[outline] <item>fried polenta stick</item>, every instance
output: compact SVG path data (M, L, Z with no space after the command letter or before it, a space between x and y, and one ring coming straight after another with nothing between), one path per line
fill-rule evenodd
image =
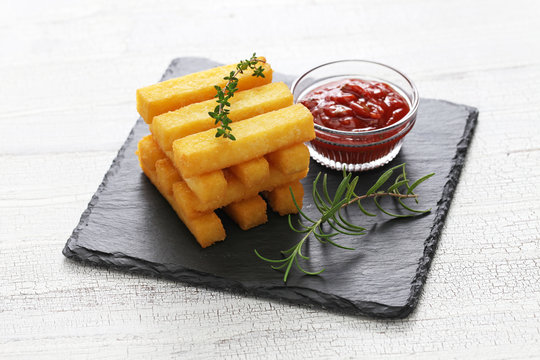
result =
M216 90L214 86L224 87L227 82L224 78L229 75L231 71L235 71L237 64L231 64L183 76L154 84L137 90L137 110L146 123L152 123L153 118L158 115L180 108L187 105L211 99L216 95ZM237 75L238 81L238 89L243 90L248 89L266 84L272 82L272 70L269 64L265 63L259 63L264 69L265 78L252 76L253 71L249 69ZM261 56L259 59L265 60Z
M181 108L155 117L150 126L154 138L163 151L171 151L173 141L183 137L211 129L216 127L215 120L210 117L208 113L214 111L217 104L215 99L199 102ZM286 85L281 82L276 82L247 90L237 92L229 101L231 105L229 117L233 122L250 118L265 113L289 106L293 104L293 98L292 94Z
M315 135L312 114L303 104L297 104L288 107L231 124L232 132L236 138L236 142L223 138L216 138L214 129L209 130L178 139L173 142L173 156L174 164L184 178L191 177L239 164L249 160L257 158L282 148L314 139Z

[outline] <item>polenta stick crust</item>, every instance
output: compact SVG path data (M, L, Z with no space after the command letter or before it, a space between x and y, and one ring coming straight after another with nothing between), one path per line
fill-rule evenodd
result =
M151 135L147 135L140 140L138 144L138 148L137 153L139 160L141 168L144 166L151 171L155 171L155 165L158 160L162 159L165 155L160 148L156 146Z
M295 181L290 183L282 185L267 193L266 194L267 200L273 211L277 212L282 216L284 215L298 213L298 210L295 205L292 199L291 193L291 189L294 195L295 201L301 209L303 205L303 201L304 191L303 186L299 181Z
M154 138L164 152L172 151L172 144L174 140L217 127L214 119L210 117L208 113L214 110L217 102L214 99L192 104L181 108L155 117L150 127ZM293 104L293 97L287 86L283 82L278 82L265 85L251 89L237 92L234 97L230 99L230 111L229 118L234 122L244 120L265 113L283 108Z
M289 147L281 149L264 156L270 164L282 172L286 174L294 173L302 170L309 166L310 156L309 151L306 145L302 143L300 143Z
M137 90L137 110L146 123L152 123L153 118L158 115L195 103L211 99L215 96L216 92L215 85L222 87L228 82L223 79L236 69L236 64L222 66L172 79L142 88ZM260 63L264 70L265 78L252 76L253 71L249 69L242 74L238 74L238 90L244 90L270 83L272 80L272 70L269 64L265 63Z
M315 135L312 114L303 104L297 104L288 107L231 124L232 132L237 138L236 142L221 138L215 139L215 130L213 129L185 137L174 141L173 146L174 164L183 177L190 177L225 168L259 157L282 148L314 139Z
M252 187L260 185L264 181L270 176L270 167L268 161L263 157L244 162L233 166L228 169L247 187Z
M234 221L238 224L241 229L247 230L267 222L267 217L266 210L267 206L265 201L258 195L250 198L233 203L224 208L226 214Z
M189 187L201 202L208 202L214 199L223 197L228 185L222 170L216 170L216 171L190 178L185 178L184 180Z

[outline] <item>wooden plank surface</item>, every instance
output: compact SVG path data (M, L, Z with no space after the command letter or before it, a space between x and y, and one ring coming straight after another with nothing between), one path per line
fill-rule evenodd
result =
M213 358L313 358L357 358L363 355L375 358L536 358L540 352L540 188L540 42L539 3L535 1L321 1L225 2L195 1L115 1L76 2L66 1L8 1L0 15L0 170L0 358L162 358L166 357ZM277 71L294 74L327 60L364 57L394 65L414 78L423 97L441 98L479 107L479 124L419 307L407 320L381 321L354 317L211 290L72 263L64 258L60 251L135 120L135 89L155 82L174 56L204 56L229 64L255 52L266 57Z

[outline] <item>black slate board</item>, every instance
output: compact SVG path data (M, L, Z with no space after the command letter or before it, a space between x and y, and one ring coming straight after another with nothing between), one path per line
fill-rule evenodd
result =
M135 153L137 141L149 132L143 120L138 120L63 250L66 257L134 272L158 275L191 284L237 291L304 304L314 304L334 310L380 317L405 317L413 310L418 301L459 176L478 116L478 109L437 100L421 99L417 122L396 159L383 168L361 174L361 186L364 191L390 166L405 162L411 178L416 179L430 172L437 173L417 190L421 195L420 208L433 208L430 214L412 219L393 219L381 214L376 218L369 218L354 210L349 211L350 217L370 230L366 236L354 238L346 237L334 239L343 245L355 247L355 252L322 245L315 241L306 246L306 254L313 258L308 269L327 268L323 275L311 277L293 271L286 286L282 280L282 273L273 270L253 254L255 248L267 257L279 258L279 250L289 248L299 237L288 228L287 219L269 212L269 223L248 231L242 231L224 215L220 214L228 235L227 240L202 250L177 216L140 170ZM174 60L166 71L162 80L219 65L203 58L180 58ZM342 174L322 167L312 161L310 172L304 182L306 194L310 194L313 179L320 170L330 175L330 188L335 188ZM304 212L315 215L316 211L306 195ZM291 82L291 77L274 74L275 81ZM392 210L392 201L388 201L389 209Z

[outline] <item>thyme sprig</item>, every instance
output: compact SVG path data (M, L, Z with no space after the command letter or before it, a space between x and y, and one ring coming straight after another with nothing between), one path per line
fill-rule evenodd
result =
M230 105L229 101L238 89L238 74L241 74L248 69L253 70L252 76L265 78L263 66L256 66L260 62L265 62L264 60L256 57L256 53L253 53L252 57L247 60L243 60L238 63L235 71L231 71L229 75L223 78L228 81L223 89L217 85L214 86L217 92L216 96L218 105L215 108L213 112L209 112L209 115L214 119L216 125L220 124L220 127L217 128L216 137L223 137L232 140L236 140L235 136L231 133L232 129L229 125L232 122L229 117L230 109Z
M355 250L337 243L332 239L337 235L342 234L353 236L366 235L366 228L356 225L345 219L341 211L349 205L356 204L363 213L368 216L377 216L367 211L362 204L362 200L372 199L377 208L383 213L393 217L409 217L429 212L432 209L422 210L416 210L405 204L404 199L413 198L418 204L418 195L413 192L420 184L435 174L432 173L422 177L411 184L407 177L405 163L391 168L381 175L372 187L364 195L357 195L355 190L359 180L358 176L353 177L351 173L343 172L343 178L332 198L329 193L327 182L327 174L322 175L322 195L318 185L321 178L321 173L319 173L313 183L312 198L321 216L317 219L313 219L307 215L300 208L291 189L291 196L300 216L298 223L299 228L294 227L291 214L288 218L290 228L295 232L305 234L300 241L290 248L281 252L283 259L271 259L264 257L255 249L255 254L261 259L274 265L270 266L276 270L284 270L283 281L286 283L293 265L304 274L311 275L321 274L325 268L313 272L305 270L300 263L300 259L308 262L310 258L302 253L302 249L307 240L313 237L323 244L328 244L342 249ZM383 197L394 198L407 213L401 214L394 214L384 209L378 200ZM400 168L400 173L386 190L379 190L388 183L394 172Z

